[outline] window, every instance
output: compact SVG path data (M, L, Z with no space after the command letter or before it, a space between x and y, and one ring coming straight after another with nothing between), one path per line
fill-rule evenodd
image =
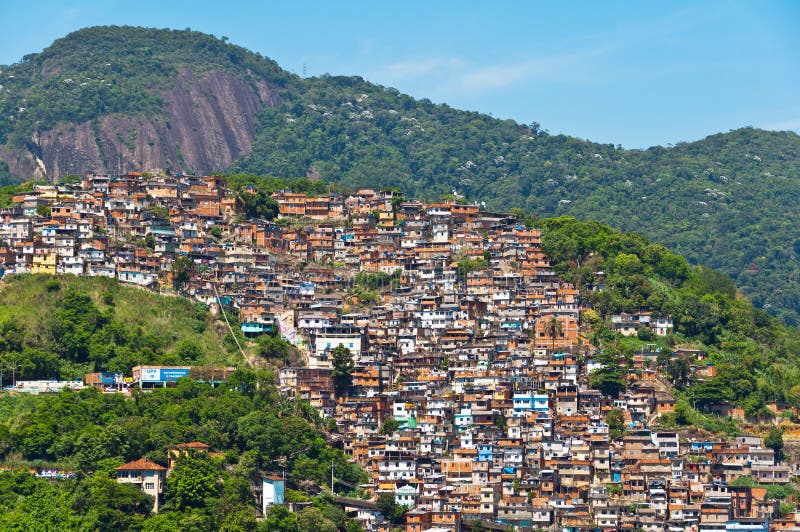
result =
M145 482L144 487L145 490L154 490L155 488L155 483L153 482Z

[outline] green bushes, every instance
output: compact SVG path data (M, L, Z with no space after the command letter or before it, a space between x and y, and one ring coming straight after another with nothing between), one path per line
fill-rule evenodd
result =
M17 379L78 378L91 371L120 371L128 373L133 365L158 363L183 364L224 363L226 359L220 357L222 341L212 328L207 326L213 319L203 306L181 298L159 296L136 288L120 285L113 280L67 276L26 275L9 278L0 288L0 348L6 366L17 365Z
M329 447L316 423L322 421L306 412L305 405L280 398L274 387L266 383L269 376L241 369L226 386L215 388L183 378L176 388L159 389L148 393L135 392L133 398L101 393L94 389L41 396L0 396L0 460L14 457L30 465L45 459L58 467L79 472L76 480L56 483L38 480L28 473L0 473L0 528L13 529L5 525L27 513L42 519L41 523L58 522L66 529L78 528L70 524L80 521L97 523L97 529L108 529L104 522L118 530L140 529L181 530L191 521L198 530L218 530L236 513L237 519L250 522L252 502L250 483L260 481L259 472L285 470L290 486L307 479L327 486L333 461L336 478L355 485L366 481L365 473L349 462L341 450ZM214 458L202 453L189 453L179 458L167 482L160 516L148 517L153 501L137 490L107 479L117 465L145 456L166 465L166 448L173 444L199 440L208 444L226 458ZM314 501L330 520L332 510L325 501ZM345 525L345 517L335 518L340 527Z
M606 321L615 313L651 309L653 317L672 316L675 331L668 342L690 344L709 353L709 362L715 365L718 377L692 383L690 369L693 360L667 358L661 361L662 369L679 389L687 388L686 397L699 411L707 413L720 406L733 403L742 407L748 417L755 420L770 417L766 402L793 401L791 389L800 384L800 372L793 367L800 359L800 331L786 326L754 307L737 293L732 281L720 273L704 267L690 268L684 259L636 234L622 233L596 222L582 222L568 216L543 220L542 249L552 257L554 268L568 280L574 281ZM605 322L594 318L592 326L595 332L593 339L607 350L619 345L630 351L631 342L657 342L667 355L671 349L666 340L655 337L648 328L637 331L638 340L618 337ZM619 370L606 368L590 375L590 383L606 393L615 393L623 383ZM704 416L698 420L709 426L727 431L732 429L726 424L714 424ZM599 285L603 290L588 290Z

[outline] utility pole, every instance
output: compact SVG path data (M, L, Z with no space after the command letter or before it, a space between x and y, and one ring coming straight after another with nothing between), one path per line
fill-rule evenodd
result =
M16 386L16 370L18 366L18 364L17 363L13 363L11 366L12 372L12 385L15 386Z
M335 497L334 488L334 462L332 459L331 464L331 495Z

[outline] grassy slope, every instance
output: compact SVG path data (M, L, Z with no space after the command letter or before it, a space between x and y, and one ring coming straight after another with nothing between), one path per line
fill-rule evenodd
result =
M228 363L235 362L223 346L224 325L200 305L180 297L161 296L138 288L127 286L106 278L84 278L67 275L55 278L47 275L22 275L5 278L0 286L0 322L13 317L28 333L39 337L39 341L47 341L47 328L39 325L47 323L67 289L75 289L90 294L95 305L102 311L113 310L113 320L126 324L141 331L141 336L152 336L159 339L165 353L171 351L183 340L191 340L197 343L205 354L203 362L214 363ZM104 302L104 293L113 294L113 304L109 305ZM201 319L205 324L203 332L197 332ZM57 289L52 283L56 278L59 284Z

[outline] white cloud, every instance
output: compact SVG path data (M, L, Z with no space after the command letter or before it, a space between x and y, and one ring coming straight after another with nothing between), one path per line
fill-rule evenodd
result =
M404 79L412 77L416 77L428 74L437 68L442 64L441 60L435 59L427 59L429 60L411 61L400 62L389 65L386 69L391 76L396 79Z
M499 64L476 68L463 74L460 79L460 89L472 92L482 92L506 88L521 82L542 79L550 80L577 79L581 78L586 67L585 61L604 52L603 48L588 52L541 57L515 63Z
M529 63L496 65L477 68L465 73L460 77L459 84L462 90L477 92L483 92L507 87L527 78L534 73L535 67Z
M800 131L800 118L796 118L765 124L761 127L766 130L783 131L793 130L794 131Z
M455 90L471 92L484 92L504 88L519 82L537 78L554 80L577 79L584 75L584 70L588 65L579 65L586 59L605 53L606 49L600 48L586 52L555 55L522 60L516 63L501 63L482 65L475 62L457 57L425 57L404 59L388 64L378 65L366 71L363 76L368 80L384 85L399 88L404 86L425 87L430 92L447 94ZM301 56L300 63L306 63L307 59Z
M583 51L542 56L511 63L496 64L472 69L463 73L460 77L459 84L461 89L470 92L482 92L506 88L519 83L535 80L562 81L569 80L575 81L585 79L592 60L612 50L607 46L600 46Z
M369 79L393 86L411 83L422 83L429 88L425 92L431 95L442 94L450 94L454 91L473 93L483 93L503 89L513 85L537 79L558 80L574 80L583 79L589 65L587 61L606 52L608 48L597 48L587 51L544 56L513 62L481 65L459 58L422 58L399 61L379 68L369 75Z
M424 76L437 73L446 73L463 65L463 61L456 58L445 59L437 58L400 61L379 69L377 73L379 77L387 78L392 81L402 80Z
M672 13L663 18L626 27L568 38L560 43L554 43L549 54L532 54L526 57L523 52L510 54L512 58L501 61L481 63L466 57L443 58L435 57L405 58L393 63L378 67L368 74L368 78L383 84L407 89L419 95L449 100L456 91L473 95L487 93L534 81L551 82L573 82L584 83L603 79L606 73L595 64L597 59L615 52L634 48L649 40L673 38L685 30L701 23L695 10L689 9Z

